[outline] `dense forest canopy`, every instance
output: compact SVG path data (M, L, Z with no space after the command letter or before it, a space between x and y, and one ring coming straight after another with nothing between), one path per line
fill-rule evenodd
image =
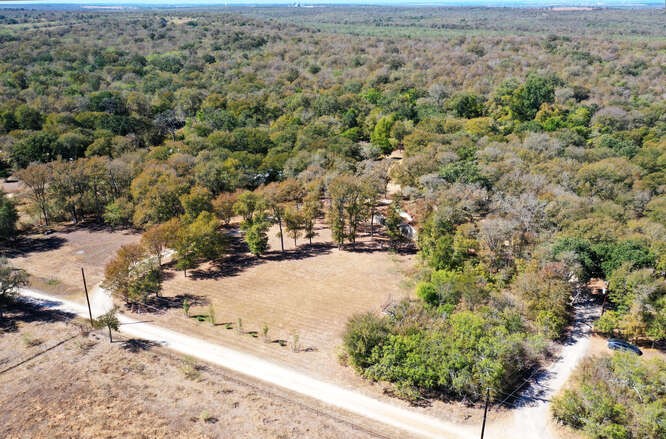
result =
M367 314L351 318L344 338L348 362L369 378L395 382L401 395L414 398L433 391L451 398L477 400L489 386L498 401L545 357L549 341L559 339L571 317L570 297L576 286L596 276L610 280L609 311L598 324L601 331L657 342L666 338L666 45L662 14L650 10L563 12L535 10L349 8L243 8L239 9L99 12L3 11L0 16L0 155L5 174L15 173L29 189L26 211L38 222L95 220L149 230L141 247L124 249L106 276L129 298L159 292L159 267L146 267L127 281L128 267L167 246L175 248L184 271L225 251L224 239L215 239L216 230L235 214L243 216L243 233L251 252L259 255L266 251L268 224L276 221L287 236L312 238L314 221L324 215L339 246L353 245L361 223L371 222L389 181L401 187L381 227L397 247L405 237L399 231L401 208L415 218L421 264L416 291L419 300L393 304L383 315ZM16 222L13 206L4 202L5 221ZM385 158L399 150L402 161Z

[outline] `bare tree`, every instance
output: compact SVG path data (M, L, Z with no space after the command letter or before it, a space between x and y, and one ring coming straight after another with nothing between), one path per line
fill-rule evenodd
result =
M45 225L49 226L48 203L48 196L47 189L53 178L52 169L49 164L34 163L30 165L26 168L17 172L16 177L24 183L30 190L30 197L39 208Z

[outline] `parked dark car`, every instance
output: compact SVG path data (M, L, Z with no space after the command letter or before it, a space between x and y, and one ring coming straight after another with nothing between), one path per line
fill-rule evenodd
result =
M644 353L636 346L625 341L620 339L609 339L607 344L609 349L616 350L620 350L625 351L632 352L640 356Z

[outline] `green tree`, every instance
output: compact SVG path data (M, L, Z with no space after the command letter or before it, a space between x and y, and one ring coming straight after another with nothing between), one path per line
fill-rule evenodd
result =
M309 244L312 245L312 240L317 234L315 231L315 222L320 213L320 207L319 194L311 192L305 198L303 207L301 212L302 216L302 225L305 238L309 239Z
M177 233L177 238L175 244L175 248L178 255L177 264L178 268L183 269L185 277L187 268L193 268L203 260L215 260L222 256L226 248L227 242L224 236L219 232L219 221L212 213L204 211L190 224L181 222L180 228Z
M301 234L302 229L303 231L303 225L304 221L303 216L300 212L292 208L291 208L284 211L284 216L285 226L288 236L293 239L294 243L295 249L297 245L297 239Z
M472 93L461 93L452 98L449 106L456 116L469 119L481 117L484 115L484 100L479 96Z
M645 359L630 353L618 352L610 356L586 358L577 368L570 379L571 383L562 393L553 398L552 412L555 419L583 433L589 438L617 438L640 437L651 438L664 437L666 433L666 425L661 421L666 411L666 394L660 381L666 371L666 362L659 358Z
M176 174L174 170L164 165L147 165L142 172L133 179L131 186L131 192L135 205L135 211L133 217L133 223L138 226L161 223L181 214L183 210L179 197L187 190L187 182Z
M103 216L104 222L112 226L116 227L118 226L123 227L130 226L133 215L134 205L125 197L121 197L112 201L105 206Z
M569 264L576 263L580 265L582 277L579 279L584 282L593 277L601 276L601 268L598 254L594 251L590 242L586 239L575 237L565 237L557 240L553 245L553 251L555 258L563 259L568 255L570 256L568 260Z
M114 258L105 266L105 278L102 285L113 293L122 297L128 303L136 302L145 303L150 294L158 294L160 286L160 280L159 271L155 263L151 261L145 248L139 244L129 244L120 247Z
M389 326L385 320L373 313L369 313L357 314L350 318L347 323L343 335L343 344L348 355L351 365L358 369L362 369L370 366L369 358L374 349L381 346L386 340L389 334Z
M384 220L384 225L392 248L396 248L405 241L405 238L400 227L403 223L403 219L400 215L400 206L396 199L388 209L387 214Z
M379 119L372 132L371 136L371 140L372 144L380 148L385 155L391 152L391 147L390 138L391 128L394 123L394 119L392 115L384 116Z
M60 156L64 159L75 159L83 156L87 148L92 142L91 136L75 131L62 133L57 139L56 154Z
M14 202L6 196L4 192L0 191L0 240L5 240L13 238L16 233L16 224L18 220L18 214Z
M239 194L236 201L233 206L234 212L243 217L244 222L249 223L254 222L255 216L262 217L266 208L266 203L260 195L250 191L246 191Z
M283 183L273 182L262 188L261 193L262 198L265 200L267 208L271 211L273 221L278 224L279 231L278 236L280 239L281 251L284 251L284 242L283 221L285 213L286 203L289 199L289 195L287 191L285 191L285 186Z
M56 159L54 148L57 141L57 136L52 133L39 131L28 135L17 142L12 148L10 154L11 160L17 168L24 168L33 162L40 162L45 163Z
M603 243L594 246L594 250L601 261L601 268L607 277L611 277L614 271L624 264L628 264L633 268L653 267L656 261L655 255L651 252L649 247L643 242L636 240L624 240L619 242Z
M174 218L164 223L152 226L145 231L141 238L141 243L146 250L157 260L157 267L161 270L163 256L168 246L175 245L181 224L177 218Z
M260 256L266 252L268 248L268 237L267 232L270 226L269 222L263 219L258 219L245 226L244 239L248 246L250 252L256 256Z
M554 99L555 88L558 82L556 79L542 76L535 74L530 74L522 85L515 89L510 100L509 107L514 118L523 121L532 120L543 103L552 103Z
M334 241L341 247L346 238L351 244L355 244L359 224L367 217L368 211L369 195L362 182L356 177L349 175L341 175L336 177L329 183L328 190L331 200L329 211L329 220L331 224Z
M120 323L118 317L117 318L118 307L114 306L111 310L101 315L94 320L94 324L95 328L102 328L106 327L108 329L109 339L111 343L113 342L112 335L112 330L118 331Z
M14 112L15 119L19 129L26 130L32 130L37 131L42 129L43 120L43 116L40 111L27 105L19 105Z
M453 245L452 226L446 221L433 215L431 215L424 223L418 235L418 244L421 258L433 269L440 269L451 268L451 261L453 261L454 248Z
M28 275L24 270L13 267L6 258L0 258L0 318L3 318L2 311L4 306L5 306L13 300L18 293L19 289L20 288L29 284Z
M189 221L193 221L195 219L203 212L211 212L213 208L211 200L212 199L212 195L208 189L198 186L193 186L188 193L180 196L180 202L185 212L185 216Z
M234 215L234 204L237 200L238 193L231 193L223 192L218 195L212 202L213 211L218 217L225 225L229 225Z

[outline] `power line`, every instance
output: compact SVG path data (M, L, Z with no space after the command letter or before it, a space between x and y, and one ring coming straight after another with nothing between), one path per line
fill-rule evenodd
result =
M67 338L62 340L54 345L35 354L30 357L23 360L1 371L0 370L0 374L3 374L20 366L28 362L37 357L42 355L75 338L78 337L78 333Z

